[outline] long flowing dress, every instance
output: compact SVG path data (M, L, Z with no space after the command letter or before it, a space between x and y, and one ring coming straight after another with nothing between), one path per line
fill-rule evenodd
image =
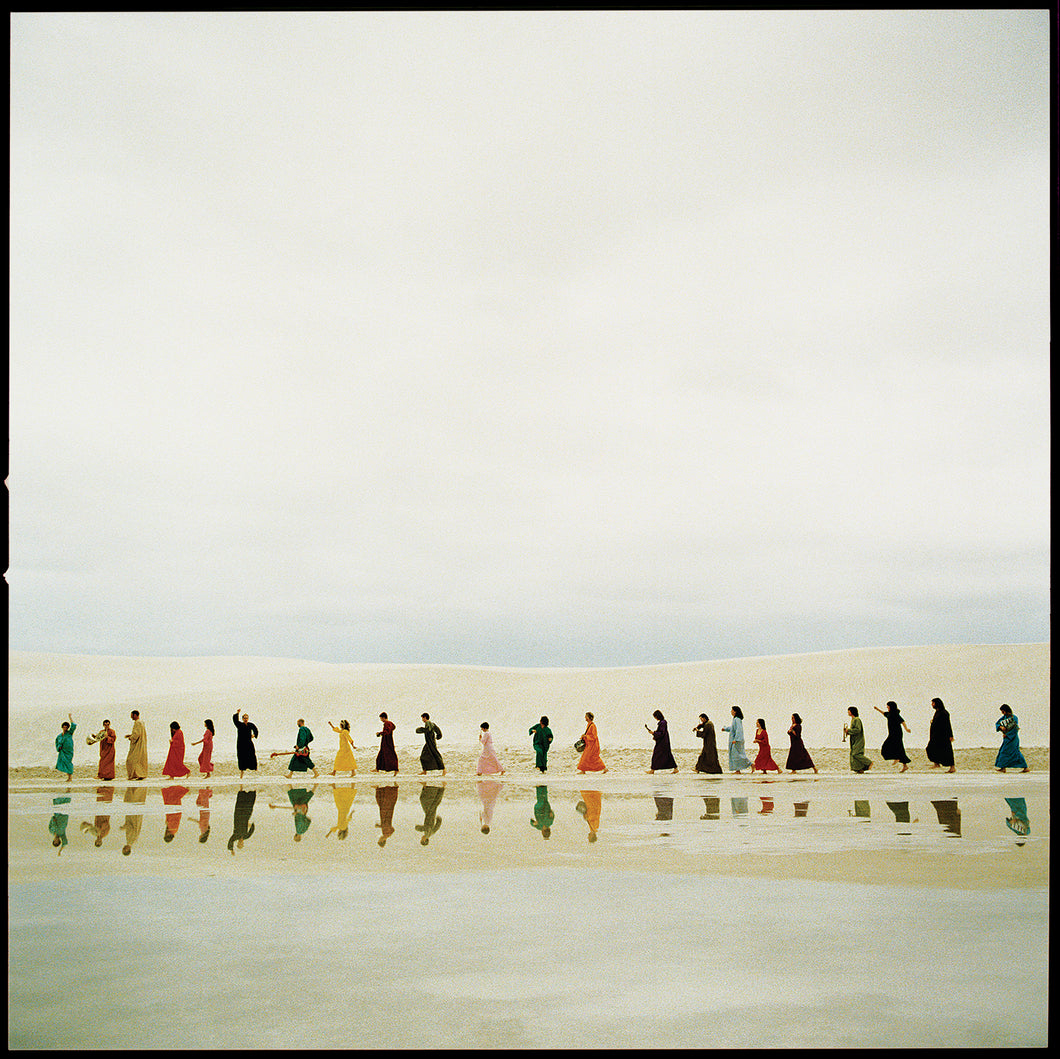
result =
M184 764L185 746L184 735L182 729L176 729L171 737L169 751L162 772L164 777L183 777L190 774L190 769Z
M339 739L339 747L334 761L333 772L347 771L356 772L356 761L353 751L352 737L349 730L341 727L337 729L332 725L332 729L337 732Z
M707 721L696 726L695 733L703 740L703 747L697 760L695 768L696 772L715 774L719 774L723 772L719 759L716 743L716 736L713 722Z
M139 779L146 778L148 770L146 739L146 731L142 722L137 718L133 723L133 728L130 738L130 744L126 764L128 779Z
M795 721L788 730L790 745L785 767L790 770L797 770L807 768L814 768L814 764L804 744L802 737L802 724Z
M258 767L255 745L253 740L258 736L258 728L251 722L242 722L238 712L233 714L233 722L237 731L236 751L237 755L237 767L241 772L248 770L256 771Z
M529 733L533 738L533 746L535 753L535 767L542 772L547 771L547 756L549 747L553 739L553 734L550 728L539 723L529 729Z
M885 760L896 760L903 764L908 764L911 760L905 752L902 731L903 719L897 709L889 709L885 715L888 729L888 733L881 748L881 757Z
M1025 759L1020 749L1018 719L1014 714L1001 716L996 723L995 729L1003 734L1002 742L995 761L995 768L1017 768L1024 769L1028 767Z
M214 769L212 761L213 733L208 729L204 729L202 741L202 748L198 756L198 764L200 772L205 773L208 777Z
M300 841L302 836L307 832L311 824L311 819L308 815L309 803L314 793L304 788L293 788L288 791L288 797L293 809L294 835L295 841Z
M76 723L71 723L68 730L57 735L55 739L55 745L57 753L57 759L56 770L67 775L73 775L73 757L74 747L73 734L77 727Z
M860 717L851 717L848 726L850 745L850 767L855 773L860 773L871 767L871 761L865 754L865 741L862 721Z
M316 768L308 752L308 748L313 736L309 728L301 724L296 737L296 753L292 755L288 767L288 772L304 772ZM307 751L304 753L297 753L301 750Z
M494 749L492 734L489 729L480 730L479 738L482 748L475 772L480 775L490 775L500 773L504 771Z
M388 772L398 772L399 766L394 741L395 724L388 719L383 722L381 737L381 741L375 764L375 771Z
M353 803L356 793L356 788L352 786L345 787L336 785L333 789L333 795L337 814L336 825L328 831L328 837L337 832L340 839L346 838L349 826L349 819L353 810Z
M729 726L723 726L722 730L729 733L728 752L729 765L730 771L740 771L750 768L752 764L745 751L743 728L743 722L741 718L733 717Z
M380 819L378 826L382 832L377 844L384 847L388 838L396 832L392 822L398 795L398 788L396 784L392 784L385 786L379 786L375 788L375 793Z
M482 805L482 809L480 813L480 830L484 833L488 833L492 825L493 815L497 798L504 785L502 781L491 779L484 779L477 782L478 791Z
M581 790L582 801L575 808L585 819L589 829L589 834L588 838L590 842L595 841L600 827L602 804L602 794L598 791Z
M953 732L948 711L943 707L934 709L934 713L929 728L929 739L926 749L926 755L930 761L938 765L952 767L954 763L952 743Z
M104 730L104 734L100 740L99 763L97 774L98 778L105 780L113 780L115 776L115 748L117 733L114 728L110 727Z
M773 759L766 730L758 729L753 739L759 747L753 769L764 772L771 771L782 771Z
M429 719L425 725L417 728L416 733L424 735L424 746L421 751L420 756L421 769L425 772L435 770L444 770L445 766L437 746L437 740L442 737L441 728Z
M652 734L655 743L650 767L652 771L664 769L677 769L677 765L672 753L667 721L659 718L657 727Z
M163 805L179 811L167 813L165 819L165 841L171 841L178 831L182 818L183 812L181 806L183 797L190 792L189 788L180 785L162 788L161 794Z
M599 739L594 721L589 723L583 735L585 747L581 754L577 767L578 771L585 772L606 771L606 767L601 757Z

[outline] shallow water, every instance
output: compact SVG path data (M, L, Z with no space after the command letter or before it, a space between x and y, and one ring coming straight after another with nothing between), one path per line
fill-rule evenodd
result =
M44 1047L254 1047L690 1047L782 1043L791 1046L996 1046L1046 1043L1049 812L1047 776L806 779L748 783L728 778L609 776L594 781L361 780L299 785L269 781L239 793L238 785L17 787L9 792L9 1047Z

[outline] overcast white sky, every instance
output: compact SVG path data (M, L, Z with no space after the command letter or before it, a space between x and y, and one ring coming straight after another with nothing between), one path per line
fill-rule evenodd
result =
M1049 19L1044 11L897 12L13 14L11 26L10 647L21 650L142 655L249 654L335 661L550 666L629 665L870 646L1049 640Z

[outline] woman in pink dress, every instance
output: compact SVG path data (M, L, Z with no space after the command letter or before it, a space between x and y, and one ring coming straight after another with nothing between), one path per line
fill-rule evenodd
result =
M185 746L184 735L178 722L174 721L170 724L171 736L168 755L163 768L163 776L167 778L178 778L190 775L190 769L184 764Z
M198 757L198 765L203 776L208 778L214 769L212 762L212 753L213 739L215 732L214 725L211 719L206 719L204 723L205 728L203 738L194 742L191 746L202 744L203 748Z
M593 713L587 711L585 715L587 727L581 738L585 745L576 769L581 773L599 771L608 772L601 758L599 741Z
M759 718L756 723L756 732L753 740L759 745L758 754L752 766L752 774L758 769L764 773L771 770L781 773L779 767L772 758L770 746L764 720Z
M489 723L484 721L481 725L479 738L482 748L476 771L477 775L503 774L504 770L494 750L492 736L489 730Z

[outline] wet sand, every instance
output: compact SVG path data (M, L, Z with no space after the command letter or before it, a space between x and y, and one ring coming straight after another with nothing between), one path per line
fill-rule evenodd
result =
M129 1047L129 1019L144 1022L146 1047L711 1047L771 1043L792 1046L1022 1046L1047 1042L1048 774L831 773L778 779L612 770L603 775L512 773L483 783L470 776L368 776L316 783L268 777L254 781L253 835L229 851L239 779L183 783L178 805L172 781L55 784L42 778L12 777L9 801L9 1047ZM55 811L67 816L68 845L57 855L47 823ZM112 827L99 847L80 826L105 812ZM142 817L131 855L121 855L126 815ZM296 802L306 803L310 822L296 842Z

